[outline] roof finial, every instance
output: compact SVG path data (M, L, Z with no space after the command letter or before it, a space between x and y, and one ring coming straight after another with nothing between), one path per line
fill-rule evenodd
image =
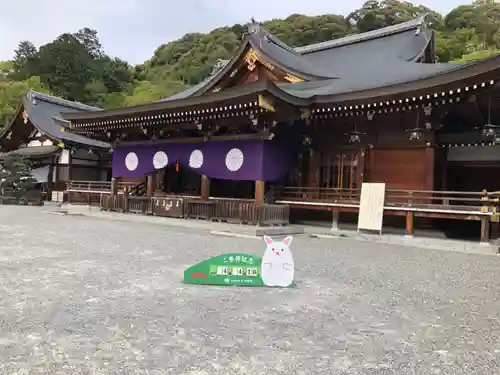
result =
M251 21L247 26L248 32L249 34L256 33L259 29L259 24L255 19L254 17L251 17Z

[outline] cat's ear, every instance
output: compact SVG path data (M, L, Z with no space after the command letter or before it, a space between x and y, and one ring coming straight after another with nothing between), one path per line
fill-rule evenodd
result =
M291 236L287 236L283 241L283 242L286 246L290 246L293 240L293 237Z
M269 245L273 243L274 242L271 237L270 237L266 235L263 238L265 242Z

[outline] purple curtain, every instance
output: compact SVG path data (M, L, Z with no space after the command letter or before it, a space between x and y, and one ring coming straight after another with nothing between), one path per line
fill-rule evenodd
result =
M121 177L134 178L151 174L172 164L178 163L185 168L189 168L201 175L205 175L210 178L233 180L268 181L274 181L284 177L292 166L293 157L289 148L278 142L255 140L251 141L211 141L195 143L156 143L148 145L134 146L121 146L116 148L113 154L112 171L115 178Z

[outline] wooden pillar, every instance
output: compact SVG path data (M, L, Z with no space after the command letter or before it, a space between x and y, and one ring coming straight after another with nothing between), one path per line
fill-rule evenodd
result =
M51 165L50 163L49 169L47 185L47 195L46 199L47 201L51 201L52 199L52 194L54 182L54 166L55 160L51 160Z
M147 190L147 195L148 197L152 197L154 193L155 185L155 174L151 175L148 175L147 178L146 185L147 183L146 192Z
M264 204L265 184L265 182L263 181L256 181L255 184L255 204L260 205Z
M359 154L357 164L357 188L360 189L362 185L364 178L365 157L365 149L361 149L361 151Z
M337 209L333 209L332 214L332 222L331 231L335 231L334 232L339 230L338 221L339 223L339 212Z
M488 243L490 239L490 235L489 227L490 223L489 222L489 218L485 216L484 216L482 217L481 218L481 227L480 242L483 243Z
M125 187L125 189L123 193L123 212L128 212L128 207L129 199L128 201L129 195L129 187Z
M208 201L210 196L210 182L209 178L205 175L202 175L201 178L201 199L205 201Z
M481 222L480 243L488 243L490 240L490 218L486 216L481 216ZM481 212L486 213L490 211L490 206L491 204L487 189L482 189L482 195L481 199L482 203Z
M407 212L406 215L406 231L405 235L408 236L413 236L414 232L414 212Z
M73 178L73 157L72 150L69 150L68 163L68 181L71 181Z
M59 190L59 185L60 175L59 177L60 169L59 165L60 166L59 162L60 160L60 156L59 156L55 158L54 163L55 171L55 175L54 182L58 190Z
M68 161L68 171L66 185L68 187L70 181L72 181L73 175L73 158L72 151L70 148L69 152ZM71 201L71 192L68 192L67 195L67 202L70 203Z
M112 178L111 181L111 194L112 196L116 196L117 194L118 186L118 182L116 178Z

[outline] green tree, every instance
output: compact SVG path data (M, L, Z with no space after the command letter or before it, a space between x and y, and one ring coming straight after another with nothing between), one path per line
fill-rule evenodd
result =
M108 57L103 51L96 31L88 28L84 28L73 34L67 33L63 34L50 43L43 46L38 50L29 42L22 42L19 46L14 61L14 79L19 80L25 79L35 75L40 75L43 84L55 94L69 100L84 102L96 105L107 101L103 98L111 93L128 91L133 82L133 69L128 63L120 59Z
M103 52L102 46L99 40L97 31L89 28L83 28L78 31L73 35L85 48L91 57L98 59L105 57L104 50Z
M1 195L5 195L10 192L18 201L23 198L26 198L27 193L33 190L37 182L31 173L31 164L29 160L18 154L14 154L7 157L2 166L2 170L0 174Z
M42 85L39 77L32 77L23 81L0 81L0 130L9 123L17 112L19 106L24 95L31 89L39 92L48 93L48 91Z
M444 24L447 31L452 32L457 29L465 28L474 30L476 37L476 41L479 46L484 49L500 47L500 4L492 0L475 1L471 4L458 6L447 14L444 19Z
M39 73L38 68L38 53L36 48L31 42L27 41L21 41L14 53L13 66L13 70L11 73L11 77L16 80L24 80L30 77Z
M167 84L163 88L150 82L146 81L140 81L135 87L133 91L130 95L125 98L125 104L128 106L147 103L157 101L168 97L175 93L183 90L186 86L181 82L177 82L173 81Z
M468 53L462 56L458 59L454 60L454 62L469 62L474 61L481 60L500 54L500 49L482 49L484 50L479 50Z
M101 79L109 93L122 92L128 91L134 80L134 70L127 62L117 58L112 58L105 56L100 59L101 68L102 70Z
M424 6L416 5L406 1L392 0L376 1L378 0L369 0L360 8L355 10L347 17L347 21L356 27L359 32L365 32L393 25L411 20L423 15L427 13L427 21L429 26L435 29L441 29L442 25L442 18L440 14Z
M50 88L54 94L73 101L85 101L89 98L86 95L86 85L94 80L98 75L97 66L94 59L86 48L76 37L71 34L63 34L53 42L41 47L39 53L40 76L43 84Z

